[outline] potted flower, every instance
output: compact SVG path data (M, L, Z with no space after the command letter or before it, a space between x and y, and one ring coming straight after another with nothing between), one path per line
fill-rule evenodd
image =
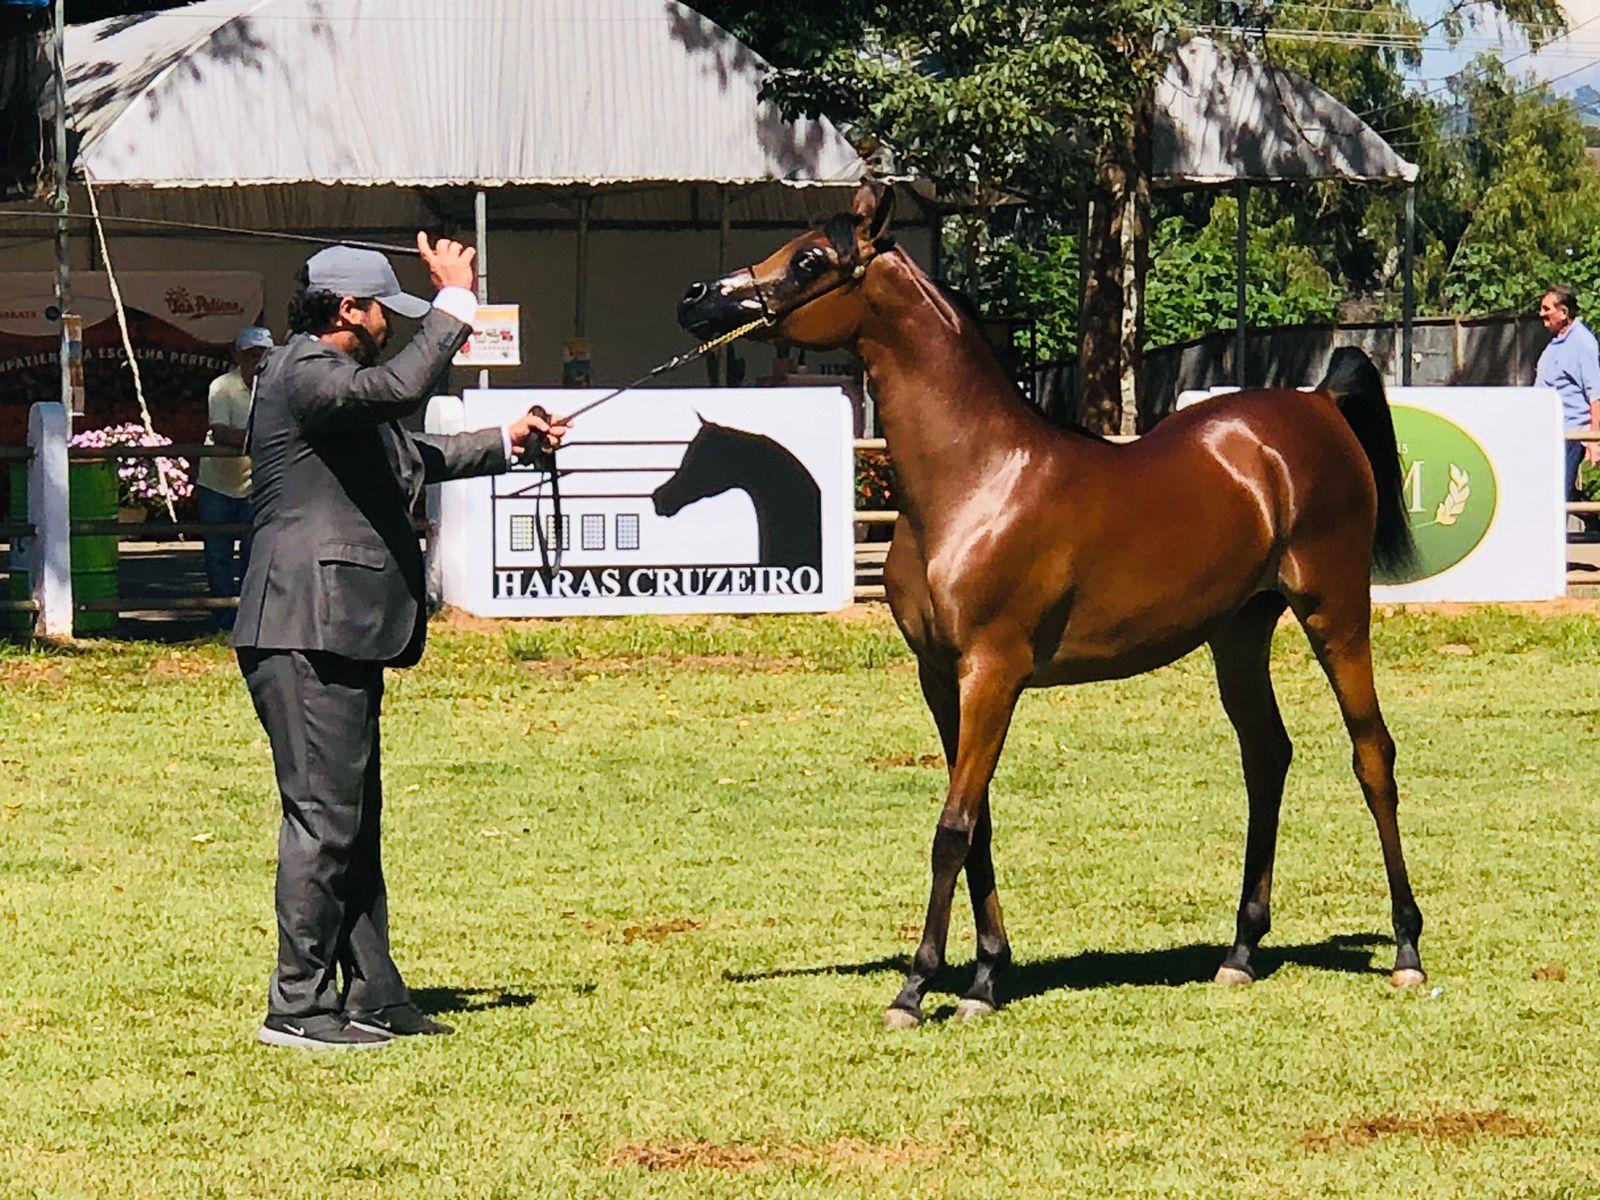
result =
M886 451L871 450L858 453L856 460L856 508L867 510L891 510L895 508L897 485L893 466ZM892 526L875 524L866 526L864 540L871 541L889 540L892 534Z
M165 509L169 500L175 504L192 496L193 487L185 461L177 458L159 457L129 457L114 459L117 481L119 517L125 521L140 521L157 511ZM79 432L70 439L71 448L104 450L119 446L150 448L171 445L171 439L145 429L141 424L130 423Z

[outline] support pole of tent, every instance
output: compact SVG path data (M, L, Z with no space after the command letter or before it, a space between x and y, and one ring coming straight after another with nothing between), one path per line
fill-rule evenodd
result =
M587 304L589 257L589 233L591 197L585 194L579 201L575 274L575 286L573 326L575 339L587 337Z
M73 393L69 355L70 332L67 316L71 309L68 224L66 214L69 210L68 178L69 174L64 39L65 26L64 11L65 0L55 0L53 7L55 110L54 128L55 186L54 206L57 214L54 239L56 260L55 300L61 327L59 347L59 376L60 398L70 424L73 411Z
M727 272L731 226L731 203L728 185L719 185L719 210L718 277L724 277ZM721 352L721 380L724 387L730 384L734 351L731 345Z
M1246 358L1247 354L1247 271L1249 183L1241 178L1236 185L1237 209L1236 255L1236 307L1235 372L1240 388L1247 386Z
M1402 359L1401 386L1411 386L1413 378L1413 331L1415 315L1415 278L1416 184L1410 183L1406 192L1403 258L1403 319L1401 353Z
M489 268L487 238L487 196L484 190L480 189L476 192L474 201L477 280L476 290L478 303L485 306L489 301ZM480 389L490 388L490 372L484 368L479 370L478 385Z

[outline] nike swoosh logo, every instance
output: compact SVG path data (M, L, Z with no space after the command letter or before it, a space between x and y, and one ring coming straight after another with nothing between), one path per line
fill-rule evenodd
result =
M302 1027L286 1023L285 1028L287 1032L297 1036L306 1036L306 1030Z

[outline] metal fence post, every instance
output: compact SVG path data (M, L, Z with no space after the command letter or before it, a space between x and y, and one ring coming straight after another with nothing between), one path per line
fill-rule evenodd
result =
M33 599L39 604L34 633L43 637L70 638L73 627L73 599L71 569L68 453L69 419L64 405L58 402L34 404L30 411L28 440L33 455L28 478L29 519L34 529L27 556Z

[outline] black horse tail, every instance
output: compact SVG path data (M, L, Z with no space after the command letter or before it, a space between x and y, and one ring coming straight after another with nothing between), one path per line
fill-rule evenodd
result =
M1334 399L1361 444L1373 473L1377 494L1377 512L1372 559L1376 575L1395 579L1415 565L1417 554L1404 501L1403 477L1394 427L1382 377L1368 356L1358 348L1347 346L1335 349L1325 377L1316 390Z

